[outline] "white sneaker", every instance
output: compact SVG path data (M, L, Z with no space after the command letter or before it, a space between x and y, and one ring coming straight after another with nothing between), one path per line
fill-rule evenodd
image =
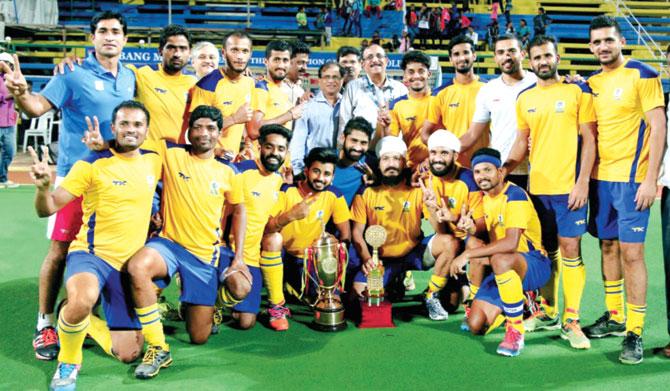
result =
M448 313L443 307L437 295L433 293L432 297L426 299L426 305L428 313L430 319L436 321L443 321L448 319Z

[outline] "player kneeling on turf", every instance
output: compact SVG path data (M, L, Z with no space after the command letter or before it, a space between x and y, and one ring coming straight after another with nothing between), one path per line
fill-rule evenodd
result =
M484 192L483 206L490 243L474 249L468 249L450 263L449 269L452 276L464 272L464 267L471 261L490 266L494 272L484 279L474 299L468 320L471 332L477 334L482 332L502 310L507 320L507 329L503 342L498 346L497 353L507 356L518 356L524 346L524 327L522 322L524 303L524 291L539 289L548 281L551 271L551 263L541 245L541 231L539 219L527 193L522 189L511 182L505 181L501 168L500 153L496 150L484 147L473 154L472 163L474 178L479 188Z

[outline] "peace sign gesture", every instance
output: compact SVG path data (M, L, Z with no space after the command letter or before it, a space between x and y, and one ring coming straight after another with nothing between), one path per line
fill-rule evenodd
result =
M28 85L26 80L21 71L18 56L13 54L14 65L13 69L7 62L0 61L0 72L5 73L5 83L8 90L15 98L24 95L28 90Z
M437 213L441 206L440 204L440 200L438 200L433 188L432 176L428 176L428 184L426 185L423 180L419 178L418 182L423 194L423 203L428 209L431 213Z
M38 156L35 150L30 145L28 149L33 162L31 169L30 175L38 189L43 190L48 189L51 183L51 173L48 164L48 149L46 146L42 146L42 161Z
M476 228L473 218L472 220L472 210L466 210L466 206L467 205L463 204L461 210L461 214L457 224L457 229L471 235L475 234Z
M309 215L310 207L316 200L317 197L311 191L302 201L294 205L289 212L289 217L290 221L300 220L305 218Z
M104 140L101 134L100 129L99 122L97 116L93 116L93 122L87 115L85 118L87 125L87 129L84 133L82 140L90 150L98 151L104 148Z

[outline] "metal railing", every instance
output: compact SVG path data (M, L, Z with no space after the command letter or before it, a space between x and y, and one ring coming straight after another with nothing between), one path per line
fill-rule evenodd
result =
M655 60L660 60L665 60L665 53L655 40L652 38L644 27L634 14L632 10L627 6L623 0L605 0L609 3L613 3L616 9L617 15L623 17L627 23L637 34L637 44L645 46ZM661 70L666 76L670 76L670 73L667 64L663 61L661 63Z

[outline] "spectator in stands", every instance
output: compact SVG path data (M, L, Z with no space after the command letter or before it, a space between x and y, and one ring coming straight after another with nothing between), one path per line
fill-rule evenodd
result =
M346 87L347 83L358 78L362 69L361 52L357 48L350 46L341 46L337 52L337 62L346 70L343 82L343 87Z
M372 36L370 40L370 44L372 45L376 44L381 46L382 45L379 30L375 30L377 31L374 31Z
M422 10L419 16L418 28L419 32L418 37L419 35L419 47L425 49L427 45L427 40L430 35L430 23L431 13L429 8L425 7Z
M361 42L361 52L364 52L370 44L368 40L367 39L363 39Z
M7 188L15 188L19 185L8 179L8 168L12 161L16 151L16 130L17 114L14 103L14 99L7 89L4 79L4 74L0 74L0 189ZM14 59L8 52L0 53L0 61L6 64L10 69L14 70Z
M310 48L302 41L291 41L291 57L289 69L282 85L282 91L288 96L290 101L294 104L298 104L303 100L307 100L311 97L311 93L308 88L306 92L303 86L306 80L308 82L310 81L304 77L308 76L307 72L307 68L309 61Z
M347 121L356 116L362 116L366 119L376 128L378 110L387 108L390 101L408 93L407 88L400 82L389 78L386 71L388 63L388 58L383 48L378 45L370 45L363 53L363 65L366 75L349 83L345 89L341 103L339 125L339 135L341 136Z
M402 36L400 40L400 44L398 50L399 53L405 53L411 50L412 49L411 40L407 31L402 31Z
M416 38L419 32L418 27L418 17L415 6L412 5L406 15L406 19L405 21L407 28L408 36L409 34L410 43Z
M465 35L472 40L473 44L473 49L476 48L476 47L478 43L478 34L474 29L472 26L469 26Z
M330 46L332 37L333 17L334 10L327 10L324 20L324 24L325 40L326 46Z
M544 7L539 7L537 15L533 18L534 30L534 36L541 35L545 35L548 26L552 21L550 17L546 13Z
M307 17L304 6L300 6L298 10L296 17L297 26L299 30L309 30L308 22Z
M191 63L195 71L198 80L205 76L218 67L219 62L220 60L219 53L216 47L213 43L206 41L202 41L193 46L191 53Z
M498 23L498 16L500 9L500 4L499 0L493 0L493 1L491 5L491 13L490 15L491 23Z
M457 32L457 36L458 35L464 34L471 25L472 23L471 21L465 13L462 13L460 19L460 28Z
M324 30L325 28L325 18L327 13L326 8L327 7L321 7L318 12L314 22L314 25L317 30Z
M506 20L506 24L508 24L512 22L511 16L512 4L512 0L507 0L505 6L504 11L504 15Z
M353 4L354 0L342 0L341 15L344 20L343 28L341 34L345 36L350 35L352 24L351 15L353 11Z
M521 19L520 22L520 26L517 32L517 36L521 39L522 47L522 49L526 47L530 39L530 33L531 35L530 28L529 28L525 19Z
M351 23L350 27L352 26L357 29L352 31L353 35L354 34L359 37L362 37L362 22L363 4L362 0L354 0L352 8L352 12L350 17L351 19ZM356 30L359 31L356 33L353 33Z
M515 28L512 22L507 23L505 33L506 34L516 34Z
M499 35L499 27L497 23L490 23L487 27L486 40L488 44L489 50L493 50L494 48L494 43Z
M432 11L430 15L430 34L433 46L435 46L437 40L439 43L441 45L442 32L444 25L444 21L442 18L442 11L440 7L435 7Z
M337 129L341 96L342 81L345 75L345 69L336 62L326 62L318 69L319 83L319 93L305 105L302 117L295 122L294 130L289 149L293 171L296 176L304 171L304 157L308 155L310 150L317 147L333 148L337 147Z
M382 17L381 0L367 0L366 13L366 17L371 17L373 13L377 14L378 19L381 19Z

